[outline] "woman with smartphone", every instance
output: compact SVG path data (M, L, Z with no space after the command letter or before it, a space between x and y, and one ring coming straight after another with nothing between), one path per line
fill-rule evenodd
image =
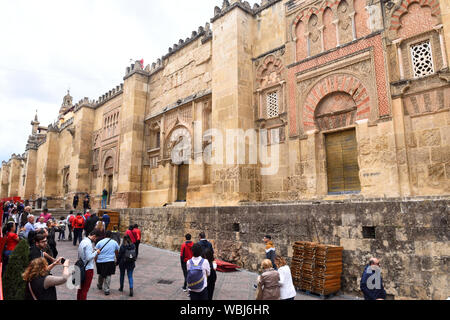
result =
M57 300L56 286L65 284L70 275L69 272L69 261L62 258L57 260L57 264L59 265L63 264L64 269L62 277L59 277L50 275L48 271L48 264L45 258L39 258L32 260L22 276L26 284L25 300Z

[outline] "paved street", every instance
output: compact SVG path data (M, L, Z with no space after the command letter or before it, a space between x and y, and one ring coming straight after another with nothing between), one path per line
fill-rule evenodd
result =
M88 296L88 300L189 300L188 296L181 288L183 284L183 276L180 265L179 258L179 254L165 250L158 249L147 245L141 244L139 251L139 257L136 263L136 268L134 272L134 297L129 297L128 284L128 278L125 276L124 292L119 292L119 269L117 268L111 282L111 295L105 296L103 292L97 289L97 274L95 274ZM213 300L254 300L255 292L252 285L256 282L257 274L246 271L240 271L232 273L217 273L217 281ZM57 243L60 255L70 260L72 266L77 258L77 247L74 247L70 241L62 241ZM76 300L76 290L69 289L66 285L58 286L58 300ZM296 300L320 300L317 298L298 293ZM55 275L60 275L63 267L57 266L52 273ZM332 298L334 300L345 300L339 296Z

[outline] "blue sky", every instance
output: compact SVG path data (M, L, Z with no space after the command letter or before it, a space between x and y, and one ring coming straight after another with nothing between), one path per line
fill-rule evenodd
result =
M130 65L130 59L137 60L143 58L147 66L165 54L174 43L191 36L192 31L209 22L214 13L214 7L223 5L221 0L197 0L193 1L179 0L42 0L36 1L12 0L0 0L0 38L2 43L0 53L0 161L8 161L12 153L22 154L25 150L26 141L31 131L30 123L37 109L40 124L46 126L56 120L62 100L69 88L75 103L85 97L96 99L122 82L126 67Z

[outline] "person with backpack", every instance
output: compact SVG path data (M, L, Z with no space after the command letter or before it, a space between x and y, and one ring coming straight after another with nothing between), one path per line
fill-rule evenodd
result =
M110 290L111 276L115 274L116 262L120 248L116 241L111 238L113 232L108 231L104 239L97 243L96 248L100 250L100 254L96 258L96 262L98 278L98 282L97 286L99 290L103 290L106 296L110 294Z
M117 260L117 264L120 270L120 286L119 291L123 292L125 273L126 270L129 283L129 287L130 291L129 296L133 298L133 272L135 268L135 263L137 255L136 254L135 246L128 235L125 235L123 239L123 243L120 247L118 256Z
M85 224L85 220L83 216L82 216L80 212L78 212L76 217L74 218L72 226L73 230L74 237L73 238L73 245L75 246L77 245L77 241L79 241L80 244L82 241L82 235Z
M87 300L87 295L91 285L94 273L94 260L101 251L100 249L93 249L93 243L95 243L98 234L95 229L90 235L83 240L81 242L78 249L78 253L79 261L75 264L80 267L78 264L80 260L84 270L82 278L82 282L78 290L77 295L77 300Z
M85 216L86 220L85 227L86 236L92 232L96 226L96 225L99 220L99 218L95 212L93 214L88 217L86 217L87 213Z
M187 274L187 261L188 261L193 257L192 248L193 244L195 244L191 240L191 234L186 234L185 237L186 240L181 246L180 258L181 266L183 272L184 278L184 284L182 288L185 293L187 290L187 284L186 280Z
M201 245L197 243L192 246L193 257L187 263L187 276L186 278L191 300L193 301L204 300L208 300L207 277L210 276L210 266L207 260L202 257L203 251Z

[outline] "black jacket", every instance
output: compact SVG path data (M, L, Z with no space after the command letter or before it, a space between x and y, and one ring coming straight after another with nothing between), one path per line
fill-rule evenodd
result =
M202 249L204 253L207 248L209 248L211 250L213 255L214 255L214 252L213 247L211 243L205 239L204 240L200 240L198 243L202 248Z

